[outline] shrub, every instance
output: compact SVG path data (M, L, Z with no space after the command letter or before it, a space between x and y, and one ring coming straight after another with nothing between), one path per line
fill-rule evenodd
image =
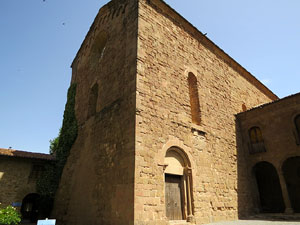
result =
M21 216L19 212L13 207L12 206L8 206L5 208L0 208L0 224L7 225L15 225L19 224L21 220Z

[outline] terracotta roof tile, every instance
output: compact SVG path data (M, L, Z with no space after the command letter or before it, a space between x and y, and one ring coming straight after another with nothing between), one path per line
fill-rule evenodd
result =
M278 102L284 101L284 100L292 98L299 98L300 94L300 92L298 93L292 94L290 95L276 100L262 104L249 109L247 111L243 112L241 112L235 115L243 114L251 111L252 111L263 108L270 105L276 104Z
M30 158L34 159L49 160L55 160L55 157L53 155L41 153L28 152L24 151L16 150L12 149L8 149L0 148L0 156L16 157L21 158Z

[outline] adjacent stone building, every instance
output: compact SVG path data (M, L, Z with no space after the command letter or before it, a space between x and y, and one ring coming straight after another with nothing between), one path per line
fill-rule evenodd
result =
M258 202L253 201L253 186L249 178L251 166L263 155L273 155L267 146L264 153L259 149L258 154L248 155L247 135L248 130L247 115L256 112L238 113L279 98L246 70L187 21L161 0L112 0L100 10L72 64L72 83L77 83L76 104L75 109L78 122L78 134L65 167L56 197L53 214L59 224L70 225L95 224L108 225L165 225L180 220L182 224L199 224L223 220L233 220L250 214L259 209ZM253 116L251 126L257 127ZM240 119L237 124L236 113Z
M237 115L238 124L240 129L238 133L240 144L238 148L238 162L242 168L243 164L247 164L248 170L243 172L238 173L238 181L243 180L248 181L247 185L240 187L245 191L241 197L240 203L243 209L248 209L248 214L253 212L278 213L300 213L300 130L300 93L276 101L270 104L266 104Z
M36 183L37 179L43 171L46 164L54 160L53 156L47 154L27 152L23 151L8 149L0 148L0 199L1 207L9 205L15 206L21 213L23 219L30 219L37 216L35 211L39 209L38 208L37 201L39 196L36 192Z

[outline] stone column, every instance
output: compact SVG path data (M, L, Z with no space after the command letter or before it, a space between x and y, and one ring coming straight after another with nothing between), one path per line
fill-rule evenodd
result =
M190 168L185 168L186 183L187 199L187 210L188 208L187 222L194 222L194 219L192 205L192 186L191 188L192 182L192 172Z
M282 191L283 199L286 207L285 212L286 214L290 214L294 213L293 208L292 208L288 192L287 187L284 176L283 177L283 173L280 169L278 174Z

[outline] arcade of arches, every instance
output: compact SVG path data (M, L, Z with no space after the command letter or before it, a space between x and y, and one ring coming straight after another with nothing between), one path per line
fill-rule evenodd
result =
M238 168L240 168L238 175L238 179L240 190L238 191L239 201L239 212L242 217L259 213L278 213L291 214L300 213L300 113L299 109L300 97L300 93L269 103L241 113L237 115L237 123L239 130L237 131L238 153ZM247 166L247 172L242 171Z
M270 163L265 161L259 162L253 167L253 174L255 177L258 192L259 196L259 206L260 212L265 213L278 213L289 212L300 213L300 156L295 156L297 157L292 157L285 160L282 166L282 171L277 171L275 167ZM278 174L284 175L280 178Z

